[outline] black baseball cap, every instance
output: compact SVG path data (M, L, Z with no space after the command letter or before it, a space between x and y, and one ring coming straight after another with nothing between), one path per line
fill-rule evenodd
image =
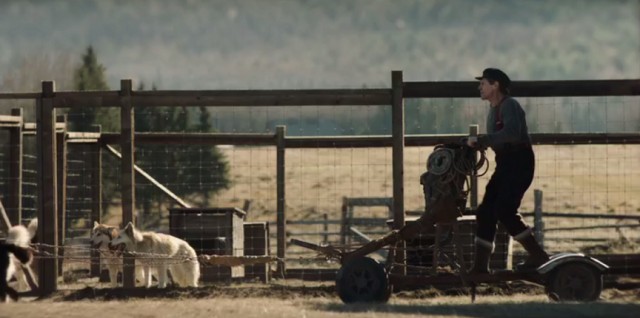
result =
M483 72L482 76L476 77L475 78L475 79L480 80L484 78L485 79L497 81L505 88L507 88L510 86L511 82L510 78L502 70L495 68L486 68Z

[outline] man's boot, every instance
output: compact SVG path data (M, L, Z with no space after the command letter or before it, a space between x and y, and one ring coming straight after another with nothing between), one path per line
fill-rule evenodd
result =
M485 240L475 237L475 255L474 264L472 268L470 269L469 274L483 274L490 273L489 262L494 249L494 244Z
M535 270L540 266L545 263L549 260L549 255L545 252L541 246L536 240L533 234L531 229L528 229L513 238L520 242L525 249L529 254L527 259L523 263L519 263L516 267L516 270L521 271Z

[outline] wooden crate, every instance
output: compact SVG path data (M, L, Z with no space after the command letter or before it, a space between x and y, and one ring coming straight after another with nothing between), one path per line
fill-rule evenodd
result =
M223 255L244 256L244 229L243 222L247 213L236 207L227 208L176 208L170 209L170 234L186 241L193 247L198 255ZM245 270L243 266L232 267L212 265L201 266L201 281L205 282L222 281L228 281L234 278L244 278Z
M270 255L269 226L268 222L254 222L250 223L244 223L244 255L248 255L261 256ZM245 265L245 279L259 279L267 284L270 279L270 263L263 264Z

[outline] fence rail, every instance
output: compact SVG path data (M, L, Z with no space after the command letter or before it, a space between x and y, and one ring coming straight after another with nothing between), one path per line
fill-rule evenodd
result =
M592 218L597 219L627 220L635 220L640 221L640 215L631 214L625 215L600 214L588 213L571 213L549 212L543 212L545 218L569 218L588 219ZM535 216L535 212L526 212L521 214L526 217Z
M617 96L640 95L640 80L571 80L567 81L517 81L512 83L511 92L512 96L531 97L585 96ZM441 98L464 97L478 97L478 82L408 82L404 84L403 96L406 98Z

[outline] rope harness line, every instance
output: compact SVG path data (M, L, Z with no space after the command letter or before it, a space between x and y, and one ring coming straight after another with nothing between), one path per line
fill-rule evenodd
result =
M132 252L126 251L122 252L121 256L112 254L105 250L81 246L60 246L38 243L31 245L35 250L34 260L41 259L61 259L74 262L93 264L100 263L92 261L91 257L83 256L73 256L65 255L61 256L45 250L56 247L63 250L89 252L94 251L100 253L102 259L108 261L102 265L115 264L121 265L123 258L132 258L143 261L145 265L133 265L137 266L172 265L187 262L197 261L204 266L215 266L222 265L231 267L236 266L249 265L272 262L281 260L280 258L264 255L233 256L231 255L208 255L204 254L198 255L195 259L185 255L177 255L171 256L166 254L139 252Z

